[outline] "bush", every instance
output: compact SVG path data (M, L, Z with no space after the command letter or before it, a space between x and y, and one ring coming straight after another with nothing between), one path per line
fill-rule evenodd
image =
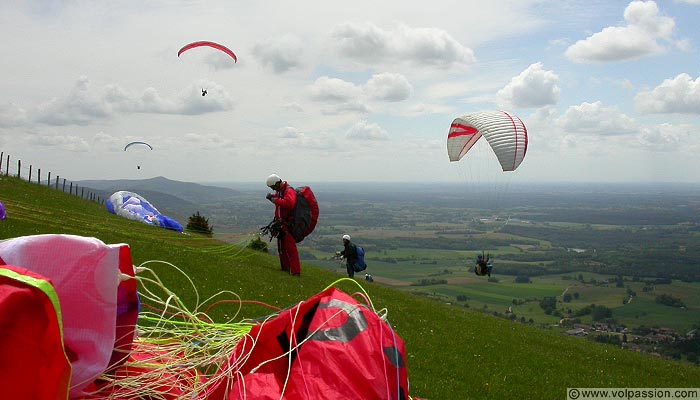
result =
M187 230L192 232L204 234L208 236L213 236L213 227L210 226L208 219L203 216L197 210L196 214L193 214L189 219L186 229Z
M265 253L269 253L268 243L264 241L262 241L260 236L256 236L256 238L252 240L248 244L246 247L253 250L258 251Z

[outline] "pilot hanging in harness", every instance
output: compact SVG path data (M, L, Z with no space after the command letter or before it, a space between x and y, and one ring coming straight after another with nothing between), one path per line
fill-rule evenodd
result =
M476 264L474 269L475 275L482 276L487 275L489 278L493 267L490 261L490 254L487 254L485 258L482 250L482 254L477 254Z

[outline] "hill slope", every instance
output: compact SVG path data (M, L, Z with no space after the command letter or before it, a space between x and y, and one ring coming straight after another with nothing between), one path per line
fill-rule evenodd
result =
M92 189L94 193L102 198L107 198L114 192L123 190L137 193L147 200L163 214L175 219L185 227L189 217L197 212L208 215L212 212L208 203L215 203L237 197L241 193L232 189L171 180L164 177L156 177L151 179L135 180L86 180L77 182L80 186Z
M205 203L226 200L239 194L239 192L233 189L214 186L203 185L195 183L175 181L161 176L153 178L140 180L87 180L76 182L82 186L101 190L112 193L119 190L124 190L136 192L140 194L141 191L160 192L169 194L192 203Z
M432 399L473 399L490 398L561 399L566 397L566 387L694 387L700 380L700 368L625 351L609 346L568 337L409 295L375 284L363 282L376 308L388 308L388 319L406 343L406 355L412 395ZM280 272L276 257L241 249L207 238L179 234L121 218L107 213L100 205L42 186L27 183L14 178L0 177L0 199L6 206L8 218L0 223L0 239L43 233L62 233L96 237L107 243L129 243L135 264L150 260L165 260L183 269L195 283L200 299L222 290L231 290L245 299L257 300L281 307L287 307L322 290L341 275L304 265L301 279L294 278ZM162 280L189 305L195 303L195 295L179 274L164 266L154 266ZM240 318L265 316L270 310L248 305L241 310ZM342 282L338 287L351 293L357 288Z

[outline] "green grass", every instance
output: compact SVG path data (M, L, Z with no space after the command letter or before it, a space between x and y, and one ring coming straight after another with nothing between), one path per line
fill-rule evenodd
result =
M389 320L406 345L411 395L429 399L563 399L568 387L692 387L700 381L700 368L678 362L668 361L511 322L466 309L411 295L381 284L361 282L378 308L387 307ZM6 177L0 177L0 198L6 206L9 218L0 222L0 239L34 234L61 233L96 237L107 243L129 243L135 264L154 259L165 260L183 269L193 279L201 296L231 289L244 299L257 300L285 308L315 294L337 279L342 272L341 268L331 271L304 263L301 279L293 278L280 272L277 258L266 254L252 252L208 238L184 235L123 219L107 213L102 206L47 188ZM189 305L194 301L194 295L180 276L167 267L156 267L158 275ZM499 296L506 299L518 291L519 285L505 285L498 291L483 287L484 296ZM257 317L268 314L269 310L247 305L240 317ZM340 289L353 292L357 289L350 284L340 283Z

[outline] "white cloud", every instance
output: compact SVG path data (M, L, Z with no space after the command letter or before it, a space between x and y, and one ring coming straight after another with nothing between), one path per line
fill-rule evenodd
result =
M666 152L678 150L682 142L682 140L688 137L691 129L689 126L679 126L668 124L662 124L654 126L641 128L639 139L640 145L646 149L652 151Z
M16 127L25 125L27 123L28 119L26 110L14 103L6 103L4 104L0 104L0 127Z
M508 107L521 107L525 108L538 107L555 104L558 102L560 93L559 82L559 76L552 71L544 71L542 63L537 62L531 65L517 76L512 78L511 80L503 89L499 90L497 95L499 104Z
M55 126L74 125L88 125L94 122L112 117L118 113L144 113L167 114L196 115L219 111L229 110L233 108L232 99L224 87L213 82L207 81L201 81L191 85L176 98L165 98L154 88L150 87L145 89L140 95L132 93L115 84L106 85L101 89L93 87L88 78L83 76L74 85L70 92L66 96L54 98L37 106L34 118L37 122ZM208 96L201 96L201 88L206 88Z
M557 121L567 134L585 134L605 136L611 136L633 134L639 132L639 124L630 117L621 112L617 108L611 107L606 107L599 101L592 103L583 103L577 106L570 106L563 115Z
M393 30L385 30L370 23L343 23L334 29L332 35L340 54L355 62L362 62L372 65L379 62L389 62L393 63L406 61L423 65L431 65L445 67L449 67L456 64L466 65L475 63L474 54L472 50L464 46L442 29L434 28L412 28L404 24L400 24Z
M123 138L119 138L108 134L104 132L99 132L93 136L93 142L96 147L105 147L112 151L123 151L124 144L125 142Z
M40 134L38 135L33 135L30 140L34 145L52 147L72 152L87 152L91 150L91 147L87 141L79 136L72 135L50 134Z
M256 44L252 49L252 53L262 65L272 68L275 73L282 73L301 66L304 54L302 41L298 37L290 35L285 35Z
M215 133L205 134L189 133L184 135L185 143L189 148L190 147L202 150L211 150L232 148L235 147L235 143L231 138L227 138Z
M283 140L297 151L300 151L306 149L316 151L333 151L337 150L336 140L334 136L325 132L320 132L309 134L300 132L295 128L288 127L282 130L281 134Z
M700 114L700 76L694 80L690 75L683 73L672 79L666 79L658 86L650 91L645 91L638 93L635 97L635 105L638 111L646 113L679 113Z
M365 85L365 91L370 97L391 102L395 102L404 100L410 97L413 88L406 78L402 74L390 73L386 73L376 74L371 77Z
M278 129L279 135L283 138L298 138L302 136L298 129L293 127L285 127L279 130Z
M316 79L310 89L310 95L313 100L322 102L343 103L349 103L355 101L362 96L362 88L350 82L345 81L341 79L323 76Z
M302 105L297 102L292 102L282 105L285 110L296 112L303 112L304 109Z
M373 141L379 141L388 140L389 138L387 131L375 123L369 123L363 120L356 123L346 132L346 138L351 139L357 139Z
M110 110L90 88L90 83L87 77L83 76L76 81L70 92L66 97L60 98L54 98L38 106L35 116L37 121L50 125L86 125L95 120L106 118L110 115Z
M624 12L624 18L626 22L625 26L607 27L583 40L579 40L565 51L565 56L574 62L581 63L610 62L636 59L646 56L663 52L665 48L658 42L661 40L670 41L675 27L675 22L672 18L660 15L658 7L654 1L632 1L626 8Z

